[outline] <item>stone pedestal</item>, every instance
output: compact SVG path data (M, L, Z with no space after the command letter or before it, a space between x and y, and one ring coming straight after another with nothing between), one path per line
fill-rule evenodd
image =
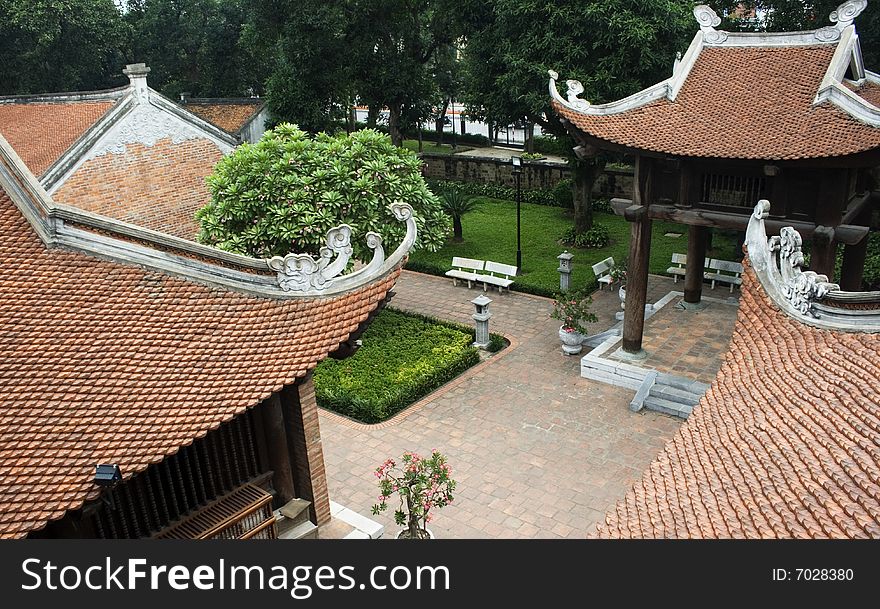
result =
M566 251L556 257L559 261L559 268L557 269L560 274L560 290L564 292L570 289L570 277L572 269L572 265L571 261L574 255Z
M471 301L475 308L475 312L472 316L476 323L476 332L475 339L473 346L483 349L488 347L490 340L489 326L488 322L492 315L488 309L488 305L493 301L482 294Z

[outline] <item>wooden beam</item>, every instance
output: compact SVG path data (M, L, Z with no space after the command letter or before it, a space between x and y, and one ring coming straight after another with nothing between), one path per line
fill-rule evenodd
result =
M652 219L659 219L676 222L688 225L724 228L744 231L747 227L751 214L740 214L728 212L723 212L697 208L693 209L681 209L667 205L652 205L649 209L649 214ZM804 238L811 237L818 227L815 223L791 219L765 219L765 225L769 234L777 234L782 227L790 226L798 230ZM867 236L870 227L846 224L841 224L833 228L835 241L850 245L858 243ZM616 214L623 215L626 208L632 205L631 201L620 199L612 199L611 204Z
M840 224L852 224L866 207L873 207L877 197L880 197L880 193L869 191L859 195L857 195L851 199L841 219Z

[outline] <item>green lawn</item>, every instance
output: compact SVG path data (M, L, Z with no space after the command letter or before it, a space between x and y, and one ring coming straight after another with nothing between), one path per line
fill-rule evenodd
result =
M599 249L583 249L559 245L557 240L572 223L571 212L560 208L527 204L521 204L521 225L523 272L513 285L525 291L548 295L559 289L558 256L565 248L574 254L573 265L572 286L583 286L596 281L590 266L609 256L618 261L627 262L631 226L626 220L613 214L595 214L595 221L607 225L611 238L610 246ZM462 220L464 243L449 242L437 252L415 251L411 256L408 268L441 275L450 268L452 256L486 259L508 264L516 264L516 204L509 201L481 198L475 210L465 215ZM671 254L675 252L685 253L687 249L687 227L679 224L655 221L653 225L650 272L663 274L670 265ZM709 255L729 259L733 256L734 237L726 234L716 234L713 240L714 249ZM681 233L680 238L664 237L669 232Z
M459 145L454 149L448 144L438 145L431 141L423 140L423 152L438 154L451 154L469 150L472 148ZM404 140L403 147L418 153L418 140Z

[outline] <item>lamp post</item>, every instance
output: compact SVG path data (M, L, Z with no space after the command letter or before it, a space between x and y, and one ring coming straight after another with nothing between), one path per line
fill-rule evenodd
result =
M516 185L516 206L517 212L516 216L517 222L517 241L516 264L518 274L522 273L521 233L521 218L520 214L521 196L521 185L522 163L521 158L517 156L512 156L511 160L513 167L512 172L515 177Z

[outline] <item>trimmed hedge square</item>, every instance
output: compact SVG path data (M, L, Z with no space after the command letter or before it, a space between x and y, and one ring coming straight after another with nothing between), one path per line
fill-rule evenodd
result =
M480 360L478 349L472 346L474 331L467 327L387 308L378 314L361 337L362 345L352 356L344 360L327 359L319 364L314 374L317 401L320 406L365 423L377 423L385 420L468 369Z

